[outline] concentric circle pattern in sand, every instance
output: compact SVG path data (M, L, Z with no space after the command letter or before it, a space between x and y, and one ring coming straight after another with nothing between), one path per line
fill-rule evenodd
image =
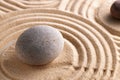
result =
M118 51L120 52L120 21L119 20L112 17L110 13L110 9L112 5L115 0L106 0L108 1L104 1L102 4L102 6L99 6L97 10L96 11L95 18L96 22L103 26L103 27L111 33L114 40L118 47Z
M69 11L74 13L75 14L82 15L84 17L88 17L89 15L89 11L90 9L90 14L95 14L91 12L95 12L93 10L97 7L95 6L99 6L100 3L104 1L105 0L0 0L0 13L3 14L1 13L6 13L10 12L15 11L31 8L55 8L61 10Z
M120 26L119 28L120 23L119 20L113 19L110 14L110 8L112 4L115 0L64 0L60 3L62 4L59 6L60 11L61 10L72 12L76 15L80 15L85 18L89 19L93 23L95 24L102 29L104 28L112 34L112 37L117 45L118 45L118 50L120 50L120 28L119 30Z
M120 26L120 21L111 17L110 10L111 6L115 0L107 0L109 1L105 1L103 4L103 6L99 7L99 10L97 12L96 18L99 23L104 26L105 26L105 28L111 32L111 33L115 35L119 35L120 37L120 28L119 24Z
M88 20L74 14L58 10L50 9L29 9L27 10L14 12L7 15L4 15L0 16L0 45L0 78L4 80L10 79L21 80L41 80L39 79L46 80L94 80L92 79L101 80L108 80L112 79L113 80L117 80L118 76L116 75L118 71L118 66L119 64L117 59L118 55L118 53L115 47L116 46L110 36L107 32L102 30ZM45 66L30 66L21 62L17 57L15 53L15 48L14 48L16 40L21 33L28 28L33 26L36 25L41 25L39 24L49 25L54 27L61 31L64 37L65 43L64 49L60 56L54 61L50 64Z
M59 4L60 4L61 0L0 0L0 13L2 14L11 12L16 11L17 11L30 8L58 8Z

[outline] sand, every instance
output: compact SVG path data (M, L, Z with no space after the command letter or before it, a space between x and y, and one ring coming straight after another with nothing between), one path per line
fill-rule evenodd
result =
M119 80L120 78L119 74L120 72L119 70L120 66L119 60L120 48L119 25L119 21L114 20L110 17L106 18L108 16L109 12L109 8L110 6L113 2L113 0L105 1L107 0L39 0L28 0L17 0L19 1L11 0L1 0L0 3L0 58L0 79L3 80ZM27 29L36 25L48 25L52 26L56 28L63 34L65 43L63 52L51 63L47 65L43 66L31 66L23 63L17 58L15 50L15 44L17 39L22 32Z

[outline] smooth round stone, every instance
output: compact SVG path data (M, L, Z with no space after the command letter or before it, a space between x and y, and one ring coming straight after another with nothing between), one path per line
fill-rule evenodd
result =
M116 0L112 5L110 11L111 9L111 15L115 18L120 19L120 0Z
M64 40L62 34L56 29L50 26L42 25L38 25L40 26L33 27L23 32L18 39L16 43L16 52L18 56L20 59L21 60L26 63L28 64L35 65L43 65L49 63L55 59L62 51L64 46Z

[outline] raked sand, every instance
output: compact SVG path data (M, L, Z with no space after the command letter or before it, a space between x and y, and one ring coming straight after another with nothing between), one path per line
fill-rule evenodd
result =
M19 1L11 0L1 0L0 3L0 79L3 80L119 80L120 78L119 74L120 72L119 67L120 69L119 55L120 57L120 29L119 31L120 22L110 17L109 9L111 4L113 3L113 0L58 0L17 0ZM47 65L43 66L31 66L23 63L17 58L15 50L15 44L17 39L22 32L27 29L36 25L48 25L52 26L56 28L63 34L65 43L63 52L51 63Z

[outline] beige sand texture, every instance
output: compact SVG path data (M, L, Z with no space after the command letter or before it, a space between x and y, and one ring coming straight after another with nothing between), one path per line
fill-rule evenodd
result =
M4 13L2 14L18 10L26 9L37 8L54 8L66 11L74 12L74 14L78 14L79 16L79 14L83 16L84 17L92 16L88 14L95 14L93 13L95 8L98 7L101 2L106 1L104 0L0 0L0 10L1 14Z
M119 77L120 69L119 71L120 65L119 61L120 51L120 39L119 35L115 34L114 33L118 33L119 34L119 32L114 29L113 30L113 34L112 32L110 32L111 27L110 26L106 27L103 23L101 23L104 18L104 16L101 21L101 17L97 17L100 11L98 9L102 2L106 1L104 0L38 0L15 0L0 0L0 34L0 80L120 80L120 75ZM36 25L49 25L54 27L58 29L63 34L65 42L64 49L60 56L52 62L52 63L45 66L31 66L23 63L17 58L15 50L15 44L17 39L22 32L30 27L34 26ZM105 24L109 24L109 22L105 21L104 20ZM110 4L113 2L111 0Z
M109 1L105 1L103 4L103 6L99 7L96 12L95 18L97 23L98 23L108 30L112 35L113 39L114 39L116 44L120 47L120 21L116 19L115 20L112 16L111 18L110 9L110 8L113 3L115 0L107 0ZM120 51L120 48L118 48L119 49Z
M10 12L15 11L26 9L31 8L58 8L59 4L60 4L61 0L0 0L0 13L3 14Z

